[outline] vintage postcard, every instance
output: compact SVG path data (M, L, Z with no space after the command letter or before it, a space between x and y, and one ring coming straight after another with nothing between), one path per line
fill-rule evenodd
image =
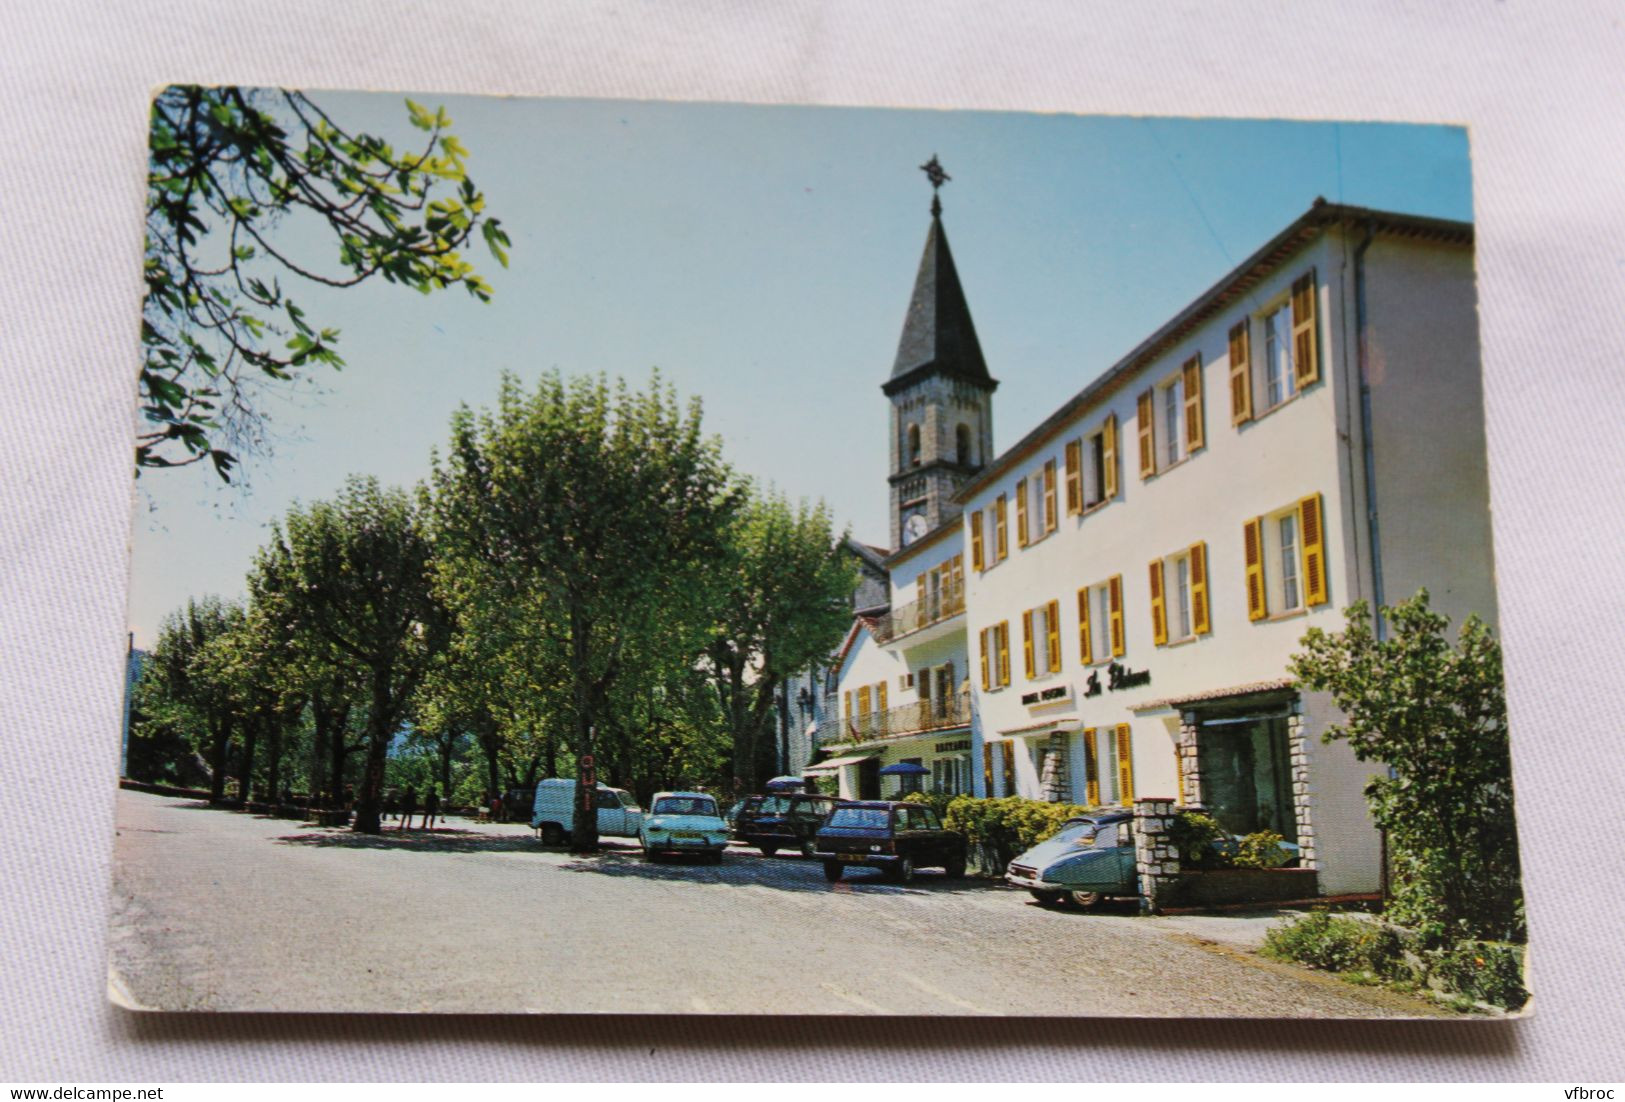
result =
M144 1010L1465 1018L1527 1013L1529 1001L1488 498L1468 134L1461 127L460 97L174 85L152 102L128 691L118 808L109 994Z

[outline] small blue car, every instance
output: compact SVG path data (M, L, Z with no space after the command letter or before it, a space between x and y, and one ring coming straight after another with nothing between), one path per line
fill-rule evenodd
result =
M716 800L709 794L694 792L661 792L654 795L649 813L642 819L640 839L646 860L653 861L666 854L699 853L713 863L720 863L730 834L727 825L720 816Z
M1008 866L1006 880L1014 886L1026 888L1041 905L1054 906L1070 903L1086 907L1094 906L1107 896L1136 894L1138 889L1131 810L1109 808L1068 820L1058 833L1016 857Z

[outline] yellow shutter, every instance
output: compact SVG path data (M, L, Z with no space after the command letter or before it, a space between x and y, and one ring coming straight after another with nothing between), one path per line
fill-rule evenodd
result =
M1079 638L1081 657L1081 662L1086 665L1092 661L1092 640L1091 635L1089 587L1079 588L1077 595L1078 601Z
M1293 283L1291 293L1293 350L1296 386L1301 389L1319 380L1317 306L1315 271L1311 271Z
M1267 616L1267 602L1263 563L1263 518L1254 518L1244 523L1245 581L1248 605L1248 614L1251 621L1261 620Z
M990 647L989 632L993 629L984 629L979 636L980 643L981 675L982 689L987 692L991 689L990 670Z
M983 777L984 783L983 796L992 797L993 793L993 744L984 742L983 747Z
M1175 751L1176 777L1176 803L1183 805L1188 801L1185 792L1184 758L1176 745Z
M877 683L876 687L877 701L877 711L884 712L887 710L888 684L884 681Z
M858 709L860 718L869 716L871 710L871 691L869 686L861 686L858 691Z
M1083 508L1082 482L1081 478L1082 448L1081 441L1075 440L1065 444L1065 470L1066 508L1069 515L1081 513Z
M1091 807L1098 806L1100 801L1096 728L1085 728L1083 733L1085 757L1086 804Z
M1025 548L1029 542L1028 515L1028 501L1029 497L1027 481L1024 477L1016 482L1016 541L1018 547Z
M1168 640L1164 596L1164 565L1161 559L1153 561L1150 565L1149 573L1151 600L1151 615L1153 623L1153 637L1155 645L1164 645Z
M1190 452L1202 448L1204 441L1204 430L1201 358L1199 354L1187 360L1183 366L1186 450Z
M963 553L953 555L951 562L950 577L951 588L956 595L962 593L964 576L963 571Z
M1055 531L1058 525L1056 462L1052 459L1045 463L1043 470L1044 514L1044 530L1046 534Z
M999 495L995 502L995 544L994 563L1001 561L1008 555L1007 503L1005 495Z
M1153 392L1149 388L1139 396L1137 404L1139 456L1140 474L1143 479L1155 473L1155 461L1153 415Z
M1009 621L1002 621L998 626L997 632L998 640L998 666L999 684L1007 687L1010 683L1009 642Z
M1119 795L1121 803L1126 806L1132 806L1135 798L1134 789L1134 775L1132 755L1132 739L1129 724L1119 724L1117 728L1117 740L1119 784Z
M1058 607L1058 601L1051 600L1046 607L1047 638L1046 643L1047 672L1054 672L1060 669L1061 659Z
M985 569L983 541L983 520L981 510L971 512L969 519L973 568L979 572Z
M1190 547L1190 597L1193 635L1207 634L1210 630L1210 625L1205 542L1199 542Z
M1325 561L1323 512L1321 495L1315 494L1301 500L1298 505L1304 598L1307 606L1323 604L1329 600Z
M1102 501L1109 501L1117 495L1118 482L1117 418L1115 414L1110 414L1106 419L1102 431Z
M1125 653L1125 643L1122 588L1122 575L1114 575L1109 582L1110 639L1112 657L1122 657Z
M853 717L854 712L853 697L853 692L849 690L844 692L845 717L849 722Z
M1011 796L1016 795L1015 763L1014 744L1008 740L1002 743L1004 795Z
M925 612L926 606L927 587L926 582L926 574L923 570L917 577L917 591L916 600L918 613L923 616Z
M1249 321L1244 319L1229 330L1229 373L1231 392L1233 425L1238 425L1250 420L1252 415L1252 402L1250 364L1250 338Z
M1025 673L1026 678L1030 680L1036 676L1033 631L1033 610L1028 610L1023 613L1023 638Z

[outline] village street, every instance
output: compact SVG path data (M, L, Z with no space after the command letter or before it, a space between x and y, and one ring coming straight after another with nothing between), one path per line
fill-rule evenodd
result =
M1412 1016L1439 1013L1412 999L1256 958L1244 948L1260 938L1263 918L1135 917L1126 907L1100 914L1044 910L1021 893L978 880L949 881L927 872L908 886L880 882L865 871L832 886L812 861L731 849L722 866L647 863L621 839L590 860L542 849L526 827L452 819L446 830L369 837L214 809L194 801L120 791L110 962L113 997L135 1007L198 1010L682 1013L1297 1016Z

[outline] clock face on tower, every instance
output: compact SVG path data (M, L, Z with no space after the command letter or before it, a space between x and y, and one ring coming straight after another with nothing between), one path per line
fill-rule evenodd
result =
M903 525L902 540L905 545L910 544L925 534L928 528L928 522L924 513L916 511L907 517Z

